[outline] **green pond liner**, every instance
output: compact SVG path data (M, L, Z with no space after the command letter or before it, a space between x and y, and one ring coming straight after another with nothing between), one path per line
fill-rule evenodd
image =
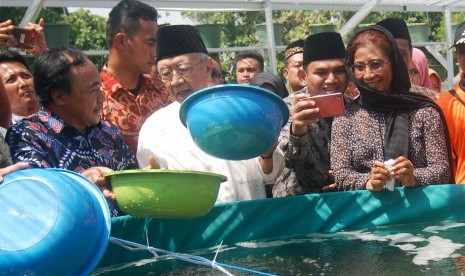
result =
M306 235L316 233L334 233L345 230L354 230L381 226L433 222L465 220L465 186L449 184L412 188L397 188L393 191L370 192L365 190L301 195L282 198L265 199L218 204L204 217L189 219L161 219L139 218L128 216L112 218L111 236L142 244L147 244L146 232L150 246L176 252L185 252L219 245L222 240L224 244L266 239L274 239L296 235ZM107 250L99 265L101 267L141 260L154 256L148 252L133 252L109 242Z

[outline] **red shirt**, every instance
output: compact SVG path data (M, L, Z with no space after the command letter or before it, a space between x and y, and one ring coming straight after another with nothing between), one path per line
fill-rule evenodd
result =
M140 86L137 96L133 94L126 89L121 84L108 70L107 65L105 65L100 74L102 79L101 91L105 97L102 110L102 118L108 121L118 128L122 132L124 140L128 145L135 156L137 152L137 146L139 134L142 125L149 116L157 110L166 106L172 102L168 92L160 81L156 81L142 74Z

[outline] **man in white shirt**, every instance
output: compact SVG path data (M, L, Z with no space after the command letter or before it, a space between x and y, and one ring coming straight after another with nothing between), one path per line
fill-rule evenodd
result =
M197 30L191 26L185 25L172 25L159 30L157 36L157 67L159 75L174 101L168 106L159 110L150 116L141 128L138 146L137 157L140 167L146 167L149 163L149 157L154 156L162 169L172 169L204 171L222 174L228 177L227 181L221 184L217 202L225 202L241 200L247 200L265 197L265 183L273 182L283 169L285 159L279 149L271 149L260 157L247 160L234 161L219 159L205 153L194 143L187 128L182 124L179 118L179 112L182 102L191 94L207 86L207 81L212 69L211 61L208 57L207 50Z

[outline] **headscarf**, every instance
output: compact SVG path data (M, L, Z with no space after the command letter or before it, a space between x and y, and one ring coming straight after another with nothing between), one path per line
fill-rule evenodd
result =
M261 72L254 76L251 80L249 84L261 87L265 84L267 84L271 85L274 89L272 92L276 93L278 95L283 99L289 95L288 91L282 79L281 79L277 76L271 73L267 72Z
M437 91L435 92L441 93L442 89L442 81L440 75L433 69L429 68L428 70L428 74L430 78L433 77L437 79L439 84L439 91ZM434 90L434 87L431 88ZM431 83L431 80L430 81Z
M346 59L346 67L350 77L360 92L359 102L361 106L369 110L387 114L388 117L386 133L384 139L384 160L395 159L402 155L410 159L408 150L409 146L409 122L408 113L412 111L427 107L432 107L440 114L444 129L444 133L448 150L451 180L452 182L454 174L452 170L451 147L447 127L444 116L440 108L434 101L427 97L416 93L408 92L411 86L407 68L394 38L389 31L380 26L369 26L358 31L350 40L347 47L349 49L354 39L363 32L370 30L381 32L388 40L391 46L393 55L390 58L393 76L392 78L391 91L387 93L376 90L356 79L351 69L350 59L354 58L349 56L349 52L347 52Z
M432 89L432 85L429 76L428 67L428 63L427 59L425 55L420 49L416 48L412 48L412 62L419 72L420 76L420 86Z

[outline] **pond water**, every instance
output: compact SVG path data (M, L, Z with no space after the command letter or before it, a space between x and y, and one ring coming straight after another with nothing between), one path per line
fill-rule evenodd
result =
M264 240L238 243L230 245L224 245L218 254L217 261L224 264L280 275L461 275L465 274L465 222L443 222L439 223L398 225L353 231L344 231L333 234L317 234L289 237L277 240ZM178 260L161 260L147 259L127 264L97 269L92 275L224 275L213 268L188 263ZM210 248L187 253L200 256L213 260L217 248ZM238 270L228 268L228 271L236 275L254 275Z

